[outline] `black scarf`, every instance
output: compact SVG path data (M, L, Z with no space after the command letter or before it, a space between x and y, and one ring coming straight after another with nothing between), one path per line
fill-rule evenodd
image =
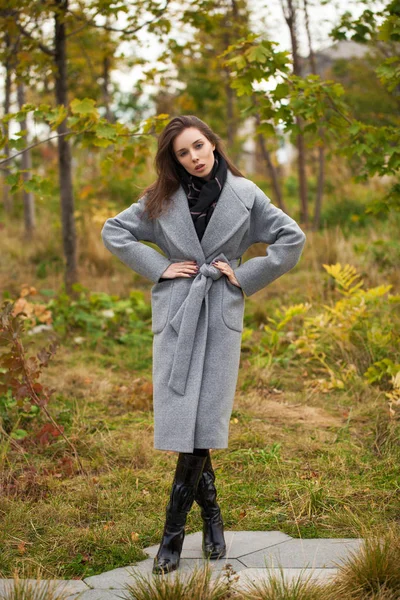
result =
M210 179L206 179L189 174L187 170L179 163L177 166L177 171L181 182L187 196L190 210L192 218L199 240L201 240L212 215L216 204L225 183L227 175L227 164L223 156L218 153L218 151L214 151L215 162L211 172Z

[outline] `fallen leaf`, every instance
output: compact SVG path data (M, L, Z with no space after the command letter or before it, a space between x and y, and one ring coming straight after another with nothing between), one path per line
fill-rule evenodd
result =
M18 545L18 551L20 554L24 554L26 551L26 543L27 542L23 541L19 544Z

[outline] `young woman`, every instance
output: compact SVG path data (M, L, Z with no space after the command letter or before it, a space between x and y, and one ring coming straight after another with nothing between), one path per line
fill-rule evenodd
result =
M196 116L179 116L171 120L159 137L156 159L157 180L145 190L138 201L104 224L102 235L105 246L129 267L155 283L151 289L153 352L154 448L179 452L171 490L161 544L154 562L153 573L170 572L179 566L187 515L194 501L200 505L203 522L203 551L205 558L221 558L226 552L221 511L216 501L215 474L212 468L209 449L228 447L229 426L238 374L245 298L260 290L294 267L299 260L306 236L294 220L272 204L267 196L251 181L243 176L226 155L219 136ZM242 254L255 242L269 243L266 255L252 258L241 264ZM162 250L163 254L147 245L141 241L153 242Z

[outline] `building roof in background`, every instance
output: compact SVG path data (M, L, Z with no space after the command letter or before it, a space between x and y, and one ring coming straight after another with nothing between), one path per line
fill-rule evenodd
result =
M314 52L315 59L317 64L317 69L318 73L324 72L335 60L357 58L363 58L367 53L371 51L371 47L365 44L358 43L351 40L342 40L324 49L320 50ZM303 75L310 73L309 56L300 58L303 70Z
M340 59L344 58L344 59L356 57L359 58L363 57L369 50L369 47L365 44L358 43L354 41L350 40L342 40L324 50L317 51L316 54L328 57L332 60Z

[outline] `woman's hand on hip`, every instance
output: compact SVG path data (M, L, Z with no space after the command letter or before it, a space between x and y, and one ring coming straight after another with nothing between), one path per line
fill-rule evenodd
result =
M199 268L196 261L185 261L173 263L167 268L161 276L163 278L171 279L179 277L191 277L197 274Z
M234 285L240 288L242 288L241 287L235 276L234 272L231 266L227 263L223 261L215 261L211 263L213 264L212 265L219 269L223 274L227 276L230 282Z

